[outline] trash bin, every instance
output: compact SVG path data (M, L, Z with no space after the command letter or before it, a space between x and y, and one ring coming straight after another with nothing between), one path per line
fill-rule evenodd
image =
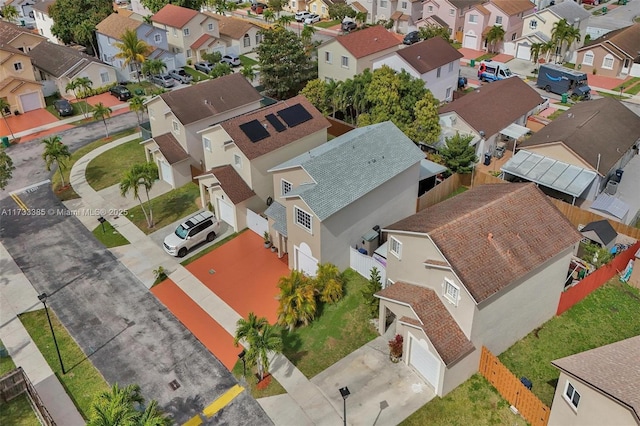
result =
M523 385L529 390L533 389L532 388L532 381L525 377L521 377L520 380Z
M567 103L568 101L568 94L566 93L562 93L561 98L561 102L563 103Z
M2 136L1 138L1 142L3 147L8 148L10 145L9 138L6 136Z
M484 158L484 162L482 163L486 166L490 165L491 163L491 153L485 153Z
M135 89L134 93L136 94L134 95L140 96L144 95L144 90L140 88L136 89Z
M608 10L609 9L605 6L603 7L602 8L602 14L607 14Z
M470 67L473 67L471 68L475 67L475 59L471 59L470 62Z

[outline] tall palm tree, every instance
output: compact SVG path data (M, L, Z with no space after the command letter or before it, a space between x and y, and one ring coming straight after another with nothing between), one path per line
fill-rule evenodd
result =
M241 74L251 82L254 80L256 74L251 64L245 64L241 70L240 71Z
M294 16L292 15L281 15L277 20L278 25L280 25L284 28L287 28L294 20Z
M304 26L301 33L301 38L305 47L309 50L312 44L312 37L315 33L316 32L316 28L314 26L310 25L304 25Z
M93 413L88 422L88 426L113 426L117 425L156 426L167 426L171 424L169 420L158 408L155 399L141 412L138 408L144 404L144 399L141 394L139 386L134 384L121 388L117 383L112 386L111 390L103 392L96 397L92 403Z
M367 12L357 12L355 16L354 20L361 25L365 23L367 19Z
M15 140L15 136L12 131L6 118L6 111L10 111L11 106L8 102L6 98L0 98L0 114L1 114L7 128L11 134L13 140L14 138Z
M129 106L130 110L135 112L137 117L138 125L140 126L142 121L141 118L144 118L144 113L146 109L143 98L139 96L135 96L129 100Z
M74 31L77 42L82 43L89 43L93 51L93 55L98 58L99 54L97 47L96 49L95 40L95 25L90 21L86 20L83 21L75 27Z
M120 190L121 196L125 197L132 190L134 198L138 200L146 220L149 228L154 227L151 200L149 196L149 192L152 188L155 181L158 177L158 170L155 163L151 162L142 164L135 164L125 173L120 183ZM148 213L145 209L139 191L140 186L144 187L146 193Z
M540 55L542 52L542 48L543 44L541 43L533 43L530 48L530 53L532 61L533 62L534 62L537 66Z
M106 132L106 137L109 137L109 133L107 123L105 119L110 118L112 110L101 102L93 107L93 117L96 121L98 120L102 120L105 126Z
M566 39L568 31L571 27L568 23L566 19L561 19L553 24L553 27L551 33L551 39L553 43L554 47L554 53L557 61L561 53L562 47Z
M167 69L167 65L162 60L158 59L147 59L142 65L142 72L144 76L161 74Z
M2 17L8 22L13 23L15 23L17 19L19 16L19 12L17 8L15 6L11 5L5 5L1 10Z
M296 270L292 270L289 276L281 277L278 284L280 290L279 301L279 306L277 311L279 324L287 327L291 332L299 322L307 325L315 316L317 307L315 297L315 290L313 284L310 279L301 272Z
M257 317L254 312L249 312L247 319L241 318L237 321L236 327L236 331L234 339L234 345L238 347L240 340L245 340L249 345L256 335L260 333L268 323L267 319L263 317Z
M121 51L115 55L117 58L124 59L124 65L134 64L136 69L138 82L140 82L140 64L144 62L146 57L151 51L151 47L143 40L138 39L137 33L131 29L127 29L121 36L122 41L115 43L115 46Z
M159 410L157 401L152 400L150 404L146 406L144 411L139 414L139 418L137 420L137 425L142 426L170 426L174 422Z
M79 77L74 79L78 89L82 90L82 93L84 98L88 97L89 92L92 87L93 83L91 79L87 77ZM88 114L88 105L85 101L81 106L84 117L86 118Z
M263 18L265 22L270 23L268 22L272 22L276 19L275 14L272 10L268 9L263 11Z
M581 39L581 34L579 28L573 26L569 26L566 30L564 35L563 42L566 42L567 46L567 50L562 58L566 57L566 55L571 49L574 43L578 42L579 43Z
M62 143L60 136L56 135L43 139L42 142L45 146L42 157L44 159L47 171L50 171L53 164L56 164L61 178L61 184L64 188L65 182L63 172L67 165L66 161L70 159L71 155L68 146Z
M505 31L503 27L499 25L494 25L487 33L485 36L485 40L486 40L488 45L492 47L491 52L495 53L495 48L497 43L504 40Z
M279 330L274 326L267 324L255 338L251 344L247 355L247 359L252 365L255 361L257 368L260 381L264 379L264 374L269 372L270 363L268 355L269 352L282 352L282 339L279 334Z

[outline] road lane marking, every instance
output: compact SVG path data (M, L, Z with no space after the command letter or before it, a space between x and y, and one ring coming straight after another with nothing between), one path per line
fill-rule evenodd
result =
M198 426L202 424L203 423L202 420L199 415L196 415L183 424L183 426Z
M28 208L26 204L15 194L11 193L13 194L10 194L11 197L21 210L25 211L29 209Z
M203 410L203 414L208 418L212 417L227 405L245 389L237 384L236 384Z

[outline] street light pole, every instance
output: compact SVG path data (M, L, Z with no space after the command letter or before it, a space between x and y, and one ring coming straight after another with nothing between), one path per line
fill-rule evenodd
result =
M339 389L339 391L343 399L343 422L344 426L347 426L346 413L346 400L350 393L349 389L345 385L345 387Z
M57 341L54 331L54 329L51 321L46 302L47 298L48 297L46 293L43 293L38 296L38 298L43 304L50 328L53 338L58 358L61 366L62 374L66 374L65 368L63 362Z

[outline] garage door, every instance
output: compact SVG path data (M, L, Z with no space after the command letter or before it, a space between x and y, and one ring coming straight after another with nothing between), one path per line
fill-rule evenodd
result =
M527 60L531 60L531 53L530 46L527 44L519 44L517 50L516 54L516 58L521 59Z
M32 92L34 93L25 94L20 96L20 100L22 107L23 112L27 112L33 110L41 108L40 97L38 92Z
M224 200L218 197L218 208L217 213L218 211L219 218L231 226L235 231L235 220L234 209L232 205L228 203Z
M425 347L414 337L409 333L410 355L409 362L434 388L437 392L439 381L440 361Z
M477 37L478 36L465 34L463 40L463 47L473 49L477 49Z
M171 166L165 161L161 159L159 161L159 166L162 179L166 182L173 186L173 180Z
M295 265L296 269L304 273L309 276L316 276L318 261L311 254L311 249L306 243L302 243L300 247L295 246Z

